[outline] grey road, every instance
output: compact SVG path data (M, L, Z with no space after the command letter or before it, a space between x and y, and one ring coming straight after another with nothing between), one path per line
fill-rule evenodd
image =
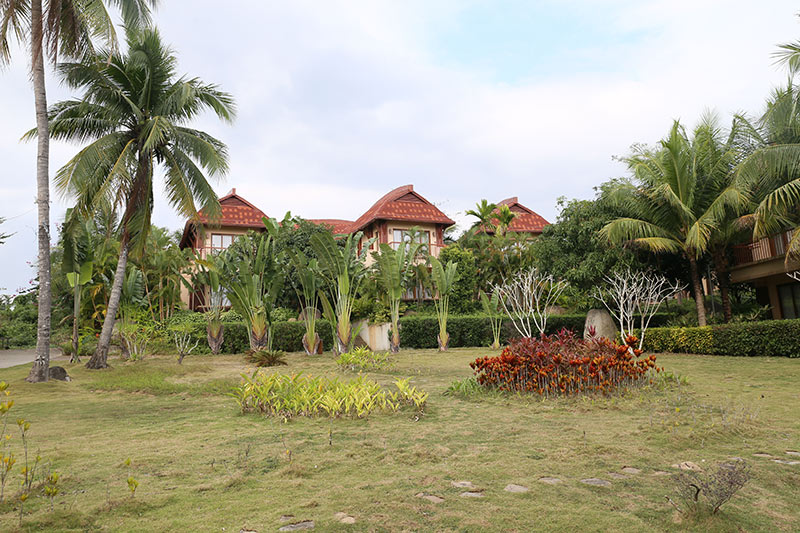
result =
M22 364L31 363L35 358L35 349L13 350L0 350L0 369L7 368ZM67 358L60 355L60 349L54 352L56 353L51 352L51 361L67 361Z

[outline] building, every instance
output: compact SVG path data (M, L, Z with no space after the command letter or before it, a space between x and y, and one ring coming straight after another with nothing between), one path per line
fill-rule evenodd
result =
M436 257L444 246L444 230L456 223L416 191L412 184L396 188L385 195L354 221L335 219L309 219L314 223L328 225L335 234L353 234L362 230L363 234L359 247L375 237L371 250L377 250L380 244L385 243L395 248L402 242L411 239L411 228L415 229L414 238L428 249ZM262 220L266 215L254 205L237 194L234 188L228 195L220 198L221 214L218 220L212 220L201 211L197 219L188 221L185 226L180 245L181 249L192 247L200 258L226 249L239 236L251 231L266 231ZM184 287L181 299L192 309L202 308L205 297L202 290L191 291ZM410 291L408 298L416 298L416 291ZM368 254L367 260L370 264L374 259Z
M800 269L800 262L794 261L786 262L786 250L795 230L788 230L773 236L762 238L750 243L733 246L733 266L730 271L731 283L749 282L755 285L757 300L761 305L769 305L774 319L791 318L800 318L800 284L786 274Z
M550 224L543 217L519 202L517 197L511 197L497 203L498 207L503 206L508 206L510 211L514 213L515 215L507 230L508 232L512 232L520 234L528 234L531 236L537 236L541 234L545 226ZM493 229L487 227L487 233L494 233Z

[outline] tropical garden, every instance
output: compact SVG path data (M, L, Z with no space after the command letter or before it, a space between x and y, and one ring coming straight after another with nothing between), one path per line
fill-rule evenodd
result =
M117 0L113 2L0 2L0 60L10 62L13 39L29 44L37 123L25 136L38 147L39 256L32 288L0 302L1 347L37 347L34 365L3 369L0 386L0 523L4 530L303 530L562 530L579 522L594 530L792 531L800 527L795 503L800 495L800 423L793 413L800 370L800 321L769 321L751 286L730 283L730 246L796 227L800 203L798 140L798 44L783 45L778 56L789 72L789 82L768 97L763 115L722 118L708 112L692 126L675 121L656 144L635 144L623 161L628 174L598 185L594 200L559 200L560 216L535 237L513 230L514 212L483 199L467 212L475 222L436 254L411 230L404 243L376 245L360 232L344 236L290 213L238 238L227 249L205 256L180 246L180 233L152 225L155 186L163 187L172 209L187 219L221 212L215 186L229 169L225 142L193 126L204 114L232 124L236 116L235 98L217 85L179 73L177 54L152 24L153 0ZM46 166L50 139L72 141L76 154L50 180ZM51 66L75 97L47 105L44 71ZM73 204L50 238L48 202L51 186ZM370 349L366 330L387 324L386 350ZM200 290L205 298L202 312L188 310L182 294ZM586 316L599 309L611 324L603 332ZM797 231L787 247L787 261L800 256ZM114 26L108 7L122 13L123 28Z

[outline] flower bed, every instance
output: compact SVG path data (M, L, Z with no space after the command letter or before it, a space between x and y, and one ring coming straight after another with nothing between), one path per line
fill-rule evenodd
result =
M477 358L470 365L475 372L478 382L481 386L512 392L530 392L546 396L569 395L597 392L607 394L623 388L637 387L650 382L653 374L660 371L655 362L656 356L641 357L641 351L635 349L637 338L629 337L623 346L604 339L583 340L567 329L559 333L539 338L525 338L512 341L499 356Z

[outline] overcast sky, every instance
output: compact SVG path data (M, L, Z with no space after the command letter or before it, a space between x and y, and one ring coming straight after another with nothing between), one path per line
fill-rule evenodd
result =
M230 145L231 173L215 187L220 196L232 188L273 217L289 211L307 218L356 218L387 190L413 182L415 189L464 226L463 212L484 197L494 202L513 195L552 222L557 217L557 197L591 198L594 186L625 171L611 156L626 154L631 143L658 141L676 117L691 126L705 109L713 109L726 119L735 112L759 113L771 88L785 81L785 73L772 63L776 44L800 38L797 1L710 0L368 1L232 1L221 10L218 0L164 0L154 19L179 56L180 71L220 85L236 97L240 115L232 127L207 116L197 124ZM30 284L36 252L35 145L17 142L22 133L35 125L26 54L16 54L16 64L0 73L0 216L8 219L0 231L15 233L0 249L0 292L13 292ZM153 222L176 230L184 224L164 202L159 191ZM79 147L54 142L51 155L51 173L58 169ZM53 195L52 225L62 220L70 200ZM48 86L50 103L70 96L51 75Z

